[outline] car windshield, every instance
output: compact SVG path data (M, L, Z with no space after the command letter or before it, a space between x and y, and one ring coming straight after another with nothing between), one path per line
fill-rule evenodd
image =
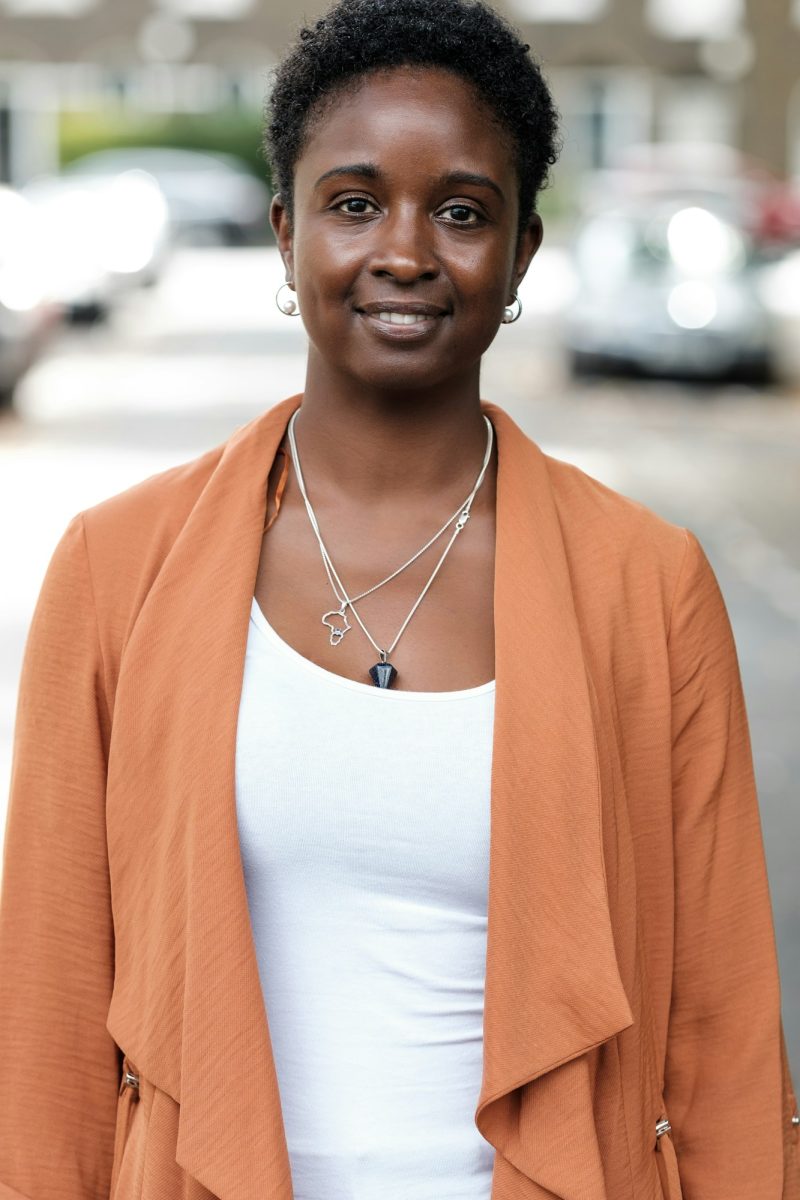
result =
M725 219L709 209L694 204L663 209L652 208L634 212L618 211L597 216L586 223L579 234L576 246L576 258L582 273L589 278L612 283L626 277L671 275L714 276L733 274L742 269L748 261L748 247L744 235Z

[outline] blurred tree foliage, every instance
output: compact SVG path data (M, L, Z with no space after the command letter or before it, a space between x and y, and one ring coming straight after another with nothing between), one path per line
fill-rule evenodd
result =
M270 184L269 166L261 154L262 113L238 109L210 113L138 114L129 112L65 111L60 114L59 131L59 158L61 166L85 154L108 148L144 146L174 147L222 152L237 156L252 173Z

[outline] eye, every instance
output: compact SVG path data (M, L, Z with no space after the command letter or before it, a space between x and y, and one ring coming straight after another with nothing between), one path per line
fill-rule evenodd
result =
M335 210L339 210L343 205L356 203L367 205L373 203L365 197L353 195L342 199L331 207ZM365 210L353 210L349 210L351 215L361 215Z
M462 226L475 226L486 221L486 217L472 205L459 203L446 205L446 209L439 210L453 214L449 219L450 224L462 224ZM366 216L369 206L375 207L373 200L369 200L366 196L345 196L330 207L334 211L341 211L350 216Z
M469 221L462 219L454 220L452 223L466 225L476 225L482 223L485 219L481 213L474 207L463 203L455 203L448 206L444 211L459 212L469 214L473 214L478 219L474 221Z

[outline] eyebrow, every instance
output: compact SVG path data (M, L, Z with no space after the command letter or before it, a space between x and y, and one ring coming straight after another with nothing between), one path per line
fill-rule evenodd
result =
M441 176L439 181L445 184L465 184L488 188L496 193L502 201L505 201L504 193L497 183L486 175L465 170L453 170ZM327 179L344 175L359 175L370 179L379 180L384 179L384 174L376 164L369 162L363 162L344 165L332 168L321 175L316 181L315 188L319 187Z

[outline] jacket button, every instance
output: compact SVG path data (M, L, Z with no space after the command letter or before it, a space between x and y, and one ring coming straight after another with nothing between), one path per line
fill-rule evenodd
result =
M139 1085L139 1079L138 1075L126 1070L123 1081L125 1085L138 1089Z
M794 1114L791 1119L793 1125L796 1126L800 1125L800 1115Z
M668 1119L664 1118L656 1122L656 1134L657 1138L661 1137L664 1134L671 1131L671 1125Z

